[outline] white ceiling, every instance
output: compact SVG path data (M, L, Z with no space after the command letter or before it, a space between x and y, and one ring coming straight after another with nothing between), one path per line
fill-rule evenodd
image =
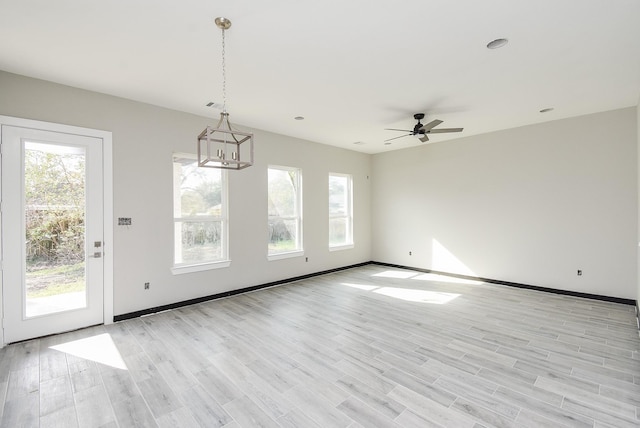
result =
M464 127L464 133L431 135L431 143L535 123L637 105L640 97L640 0L408 0L386 1L358 0L55 0L0 0L0 69L16 73L201 115L217 119L220 110L204 107L208 101L222 103L221 34L213 21L216 16L228 17L233 24L226 34L228 110L233 123L372 154L422 144L416 138L404 137L384 146L383 141L401 134L383 128L413 128L413 113L426 112L428 121L437 118L445 121L440 127ZM508 38L508 46L495 50L486 49L486 43L497 38ZM552 112L540 114L540 108L555 107Z

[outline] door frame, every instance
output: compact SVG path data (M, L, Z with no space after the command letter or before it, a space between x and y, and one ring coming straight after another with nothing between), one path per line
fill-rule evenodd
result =
M113 177L112 132L68 125L0 115L0 126L14 126L54 132L72 134L98 138L102 140L103 144L103 218L104 225L103 250L104 281L103 286L103 321L105 325L113 323L113 295L113 259L114 245L113 236L114 232L113 219ZM0 348L5 347L4 334L4 286L2 276L0 274ZM2 263L3 257L0 252L0 270L3 270ZM2 185L0 173L0 201ZM1 220L0 222L0 239L2 239ZM0 207L0 221L2 213ZM0 144L2 137L0 131ZM0 162L0 172L2 167Z

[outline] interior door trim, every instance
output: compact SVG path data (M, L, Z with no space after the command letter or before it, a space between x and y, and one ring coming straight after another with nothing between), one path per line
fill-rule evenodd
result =
M103 141L103 212L104 230L103 257L104 269L103 298L103 316L104 324L112 324L114 316L113 301L113 247L114 225L113 218L113 177L112 132L48 122L0 115L0 126L11 126L27 128L99 138ZM3 307L4 309L2 275L0 275L0 321L4 324ZM0 329L0 348L5 345L4 336L4 325ZM0 200L1 196L1 177L0 179ZM2 137L0 131L0 143ZM0 254L0 261L3 255Z

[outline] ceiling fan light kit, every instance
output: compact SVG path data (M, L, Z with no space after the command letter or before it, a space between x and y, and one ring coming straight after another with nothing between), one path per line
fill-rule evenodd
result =
M427 134L438 133L443 133L462 132L464 128L447 128L433 129L437 126L444 122L437 119L433 120L426 124L422 124L421 120L425 118L425 113L414 113L414 119L418 121L412 130L397 129L387 128L386 130L409 132L407 134L385 140L385 146L389 144L386 142L408 136L414 136L422 142L430 141Z
M253 165L254 158L253 139L253 134L245 132L234 130L229 120L229 114L226 110L226 75L225 52L225 31L231 27L231 21L223 17L217 17L214 22L222 32L222 69L223 91L223 107L218 124L214 127L208 126L198 135L197 151L199 167L239 170Z

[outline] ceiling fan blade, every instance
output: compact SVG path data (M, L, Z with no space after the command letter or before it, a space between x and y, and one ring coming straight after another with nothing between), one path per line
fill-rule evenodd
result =
M410 130L400 129L386 128L384 129L387 130L397 131L408 132L413 132Z
M420 129L425 129L423 130L428 131L430 130L436 126L444 122L440 120L434 120L422 126Z
M425 142L429 141L429 139L427 135L426 134L422 137L419 137L419 139L421 142Z
M439 129L432 129L426 132L431 133L444 133L459 132L463 131L463 128L443 128Z
M412 135L414 134L408 134L400 136L385 140L383 141L385 142L408 136Z

